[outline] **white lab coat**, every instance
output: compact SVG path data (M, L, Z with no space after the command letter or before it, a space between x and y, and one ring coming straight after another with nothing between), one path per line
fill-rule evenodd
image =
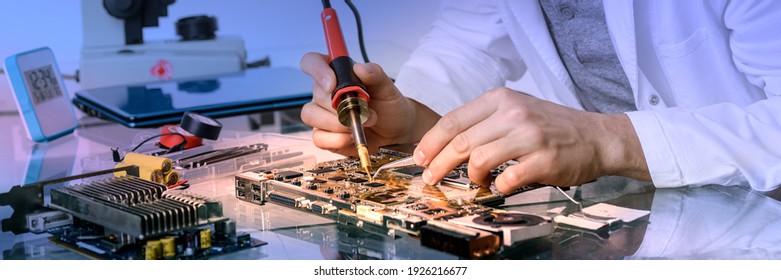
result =
M781 1L673 0L606 1L604 5L608 29L618 56L632 88L638 112L627 113L639 137L654 184L658 187L709 184L735 185L748 184L758 190L773 189L781 184L781 88ZM575 108L582 108L575 94L575 89L552 41L537 0L508 0L504 1L445 1L432 31L422 39L419 47L402 68L397 78L397 85L404 94L428 106L441 115L473 99L489 89L529 73L540 90L538 97Z

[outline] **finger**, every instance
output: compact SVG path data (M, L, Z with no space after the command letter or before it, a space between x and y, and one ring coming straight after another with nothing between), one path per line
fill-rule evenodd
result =
M319 148L328 150L332 151L336 151L350 148L355 151L354 145L352 137L350 133L342 133L332 132L315 128L312 135L313 143Z
M508 161L523 156L516 153L515 145L519 140L513 137L502 137L494 141L476 148L470 154L468 165L468 173L470 180L482 186L489 186L491 182L491 170Z
M355 148L356 147L345 147L347 148L335 149L330 149L327 151L338 154L345 156L357 157L357 152Z
M314 79L316 85L319 85L326 92L330 93L334 89L336 82L335 74L329 65L329 59L327 55L311 52L303 55L300 65L302 71Z
M326 110L332 112L336 116L336 110L332 106L331 100L331 96L330 92L325 91L324 89L317 85L316 84L313 93L313 100L317 105Z
M377 122L377 113L373 109L369 108L369 116L366 121L363 125L365 127L370 127L374 126Z
M484 95L475 100L444 115L421 139L414 153L414 158L416 165L425 166L429 165L432 161L442 150L447 144L454 140L455 136L460 134L474 125L486 119L497 110L495 102L486 102L492 100L485 100Z
M490 143L507 135L510 128L509 124L497 125L497 118L490 117L465 130L465 131L454 136L450 142L433 158L424 173L423 180L429 184L433 184L439 181L445 176L454 168L468 159L474 149ZM507 149L507 147L496 147L499 149Z
M404 97L396 91L393 82L378 64L373 63L361 64L359 63L354 65L353 69L356 75L362 82L370 96L371 100L385 101L394 100Z
M304 105L301 111L301 118L303 122L311 127L331 132L342 133L349 133L350 131L348 127L346 127L339 122L335 113L325 109L318 105L312 102L311 102Z
M342 125L339 121L335 110L331 107L323 107L322 103L325 101L319 100L315 100L315 101L305 104L302 109L301 116L303 122L312 127L316 127L335 132L349 132L349 127ZM373 110L369 108L369 117L363 125L366 127L371 127L375 125L377 121L377 113Z
M522 186L531 184L537 182L539 182L545 172L540 165L536 164L534 158L525 157L520 159L518 163L507 168L496 178L495 183L497 190L505 194L509 194Z

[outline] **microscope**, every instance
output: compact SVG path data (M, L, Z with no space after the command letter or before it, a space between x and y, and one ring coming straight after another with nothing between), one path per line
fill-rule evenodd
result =
M246 64L246 52L243 40L238 37L230 37L216 36L217 25L215 17L203 16L196 16L179 19L176 24L176 33L181 37L177 40L146 42L143 37L143 28L158 26L158 18L167 16L169 7L175 0L81 0L83 23L83 46L78 79L82 89L87 89L120 85L143 84L159 81L226 74L242 71Z

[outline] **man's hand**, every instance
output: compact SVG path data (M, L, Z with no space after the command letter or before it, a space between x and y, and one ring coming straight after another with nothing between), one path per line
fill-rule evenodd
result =
M415 164L427 166L422 179L429 184L437 183L450 171L461 163L468 161L468 171L471 181L485 186L491 183L490 170L510 160L515 160L519 163L506 169L495 181L498 191L509 193L521 186L536 183L568 186L581 184L605 175L621 175L643 180L650 180L645 160L639 141L627 116L620 114L610 115L580 111L535 98L506 88L499 88L490 91L471 102L445 115L421 140L414 154Z
M355 64L353 69L355 73L365 86L370 96L370 116L364 125L370 151L376 152L379 146L391 144L414 142L422 136L424 132L434 124L438 116L426 107L404 97L398 90L379 65L372 63L366 64ZM356 151L349 127L343 126L338 120L336 112L331 106L331 95L336 85L336 77L329 65L328 57L322 54L314 53L308 53L302 58L301 65L302 70L314 79L313 100L305 105L302 110L301 117L303 122L314 128L313 135L314 144L318 147L345 155L355 155Z

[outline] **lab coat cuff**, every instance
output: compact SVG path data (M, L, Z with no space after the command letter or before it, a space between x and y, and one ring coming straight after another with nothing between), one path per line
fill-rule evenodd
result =
M682 171L672 148L669 144L669 137L668 137L655 113L651 111L639 111L635 112L626 112L640 141L647 165L650 174L653 182L656 187L678 187L684 185Z

